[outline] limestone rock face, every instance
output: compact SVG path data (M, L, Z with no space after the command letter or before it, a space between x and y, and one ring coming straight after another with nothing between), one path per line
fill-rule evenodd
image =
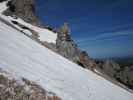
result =
M70 33L70 29L68 25L68 24L65 23L58 31L57 33L58 33L56 42L56 46L58 53L72 61L80 65L85 68L90 69L92 70L96 65L96 63L89 57L87 53L80 50L76 44L71 38Z
M75 62L79 60L79 57L80 51L77 47L76 43L71 39L70 34L69 28L67 24L64 24L58 31L58 33L56 43L56 47L58 51L58 53L67 58L70 60Z
M34 25L39 25L40 23L35 13L35 0L12 0L8 2L7 5L9 7L4 13L5 15L10 16L16 15L17 17L21 18L25 21Z

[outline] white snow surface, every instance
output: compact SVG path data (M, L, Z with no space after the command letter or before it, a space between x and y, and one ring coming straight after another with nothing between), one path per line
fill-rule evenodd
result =
M8 2L6 1L2 1L4 2L0 3L0 13L1 13L7 9L6 3Z
M48 91L54 92L55 93L64 100L133 100L133 94L113 84L101 77L88 70L86 70L75 64L71 62L57 54L46 48L37 43L33 40L24 35L20 32L7 25L2 22L0 22L0 68L4 69L5 71L10 72L15 76L19 77L23 77L36 82Z
M29 35L33 35L32 34L29 30L25 29L23 29L17 25L12 23L12 21L17 21L15 22L22 23L20 24L38 33L40 41L45 42L52 43L56 44L57 34L58 33L55 33L47 29L38 27L30 24L26 22L19 18L16 19L10 16L5 16L1 14L0 13L0 18L7 21L7 22L11 24L19 30L24 32Z
M34 32L38 32L40 41L45 41L49 43L54 43L55 45L57 37L57 33L55 33L47 29L38 27L25 22L21 19L19 18L15 19L9 16L8 17L9 19L13 21L18 21L16 22L20 23L30 29L36 31Z

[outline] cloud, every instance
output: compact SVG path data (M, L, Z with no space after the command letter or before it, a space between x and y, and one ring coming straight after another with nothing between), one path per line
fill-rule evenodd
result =
M113 40L114 37L127 36L133 36L133 28L132 30L133 26L129 26L131 27L126 27L122 28L122 27L115 29L101 32L98 33L100 34L93 37L89 37L88 35L88 38L81 38L77 40L77 43L80 44L84 44L85 42L92 41L97 41L101 40L99 41L103 40L101 41L108 40Z
M80 39L76 42L79 44L82 44L89 41L100 41L109 40L113 40L114 37L126 36L133 35L133 32L128 32L124 31L126 32L121 32L107 33L101 34L94 37L90 37L85 39Z

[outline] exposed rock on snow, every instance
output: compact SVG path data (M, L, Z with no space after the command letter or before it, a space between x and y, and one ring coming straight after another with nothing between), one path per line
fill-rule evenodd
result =
M4 12L3 13L8 16L12 16L15 15L20 18L27 22L32 24L35 25L40 26L40 21L39 21L35 12L35 0L12 0L7 3L8 9Z
M56 44L57 33L55 33L47 29L38 27L30 24L26 22L19 18L16 18L9 16L8 17L3 15L0 15L0 19L9 24L18 29L18 30L23 32L28 35L32 35L35 39L36 38L43 43L44 42L48 42L46 43L52 44L50 43Z
M56 45L58 52L58 53L72 61L77 62L79 60L79 56L80 52L77 47L77 46L71 38L70 35L70 31L68 26L66 23L58 30L57 34L58 32L57 36Z
M93 71L95 71L97 66L97 65L93 59L91 59L85 51L82 51L79 56L79 60L80 59L78 63L82 65L80 66L84 66L82 67L87 68Z
M40 86L38 85L34 82L32 82L24 78L20 79L22 78L18 78L16 79L10 74L1 70L0 71L0 100L61 100L55 93L49 92L45 90Z

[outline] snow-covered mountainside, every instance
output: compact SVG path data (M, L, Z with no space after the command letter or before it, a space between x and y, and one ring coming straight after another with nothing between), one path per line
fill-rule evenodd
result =
M12 72L15 76L27 78L28 79L36 82L42 86L46 89L54 92L58 95L64 100L119 100L117 99L126 100L132 100L133 96L133 94L132 94L121 88L96 75L91 72L87 70L83 69L75 64L58 55L46 48L37 43L24 35L20 32L7 25L2 22L0 22L0 64L1 68L9 72Z
M52 43L55 43L56 38L56 34L51 31L34 26L29 24L18 18L16 19L12 17L7 17L3 15L0 15L0 68L10 73L16 77L21 78L25 78L34 82L35 82L45 89L46 91L50 91L57 94L62 100L132 100L133 98L133 94L127 91L122 88L115 85L101 77L86 69L84 69L70 61L59 55L46 48L39 43L37 42L33 39L29 37L32 33L36 32L35 33L39 34L39 40L41 40Z

